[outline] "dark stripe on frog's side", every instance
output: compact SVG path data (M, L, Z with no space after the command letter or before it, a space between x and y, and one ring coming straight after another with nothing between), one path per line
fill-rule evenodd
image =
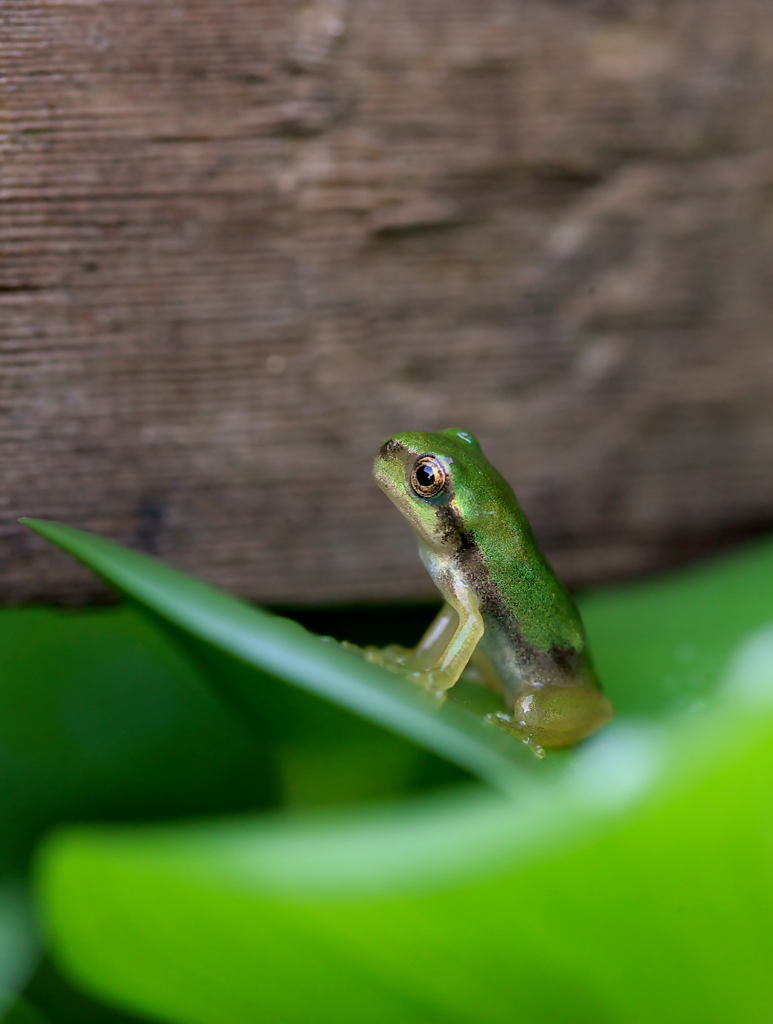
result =
M526 687L546 684L575 686L584 684L597 689L595 675L584 657L572 647L554 644L545 650L527 641L517 620L512 613L504 597L493 581L486 560L471 531L465 529L450 494L437 509L437 520L443 532L443 539L456 549L452 556L460 573L478 598L486 632L479 643L496 668L509 695L514 698Z

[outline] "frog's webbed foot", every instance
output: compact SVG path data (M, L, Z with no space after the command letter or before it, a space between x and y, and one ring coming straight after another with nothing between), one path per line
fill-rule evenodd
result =
M518 739L531 749L537 757L544 758L545 750L536 740L526 723L515 719L516 717L499 712L486 714L486 720L495 724Z
M346 641L340 641L340 647L355 652L370 662L399 672L401 667L409 661L413 654L412 650L393 644L380 648L373 645L362 646Z
M414 682L440 701L445 700L446 690L456 681L445 678L441 671L427 668L425 659L417 657L415 650L394 644L381 648L370 645L362 647L344 640L341 644L343 648L359 654L371 663L385 668Z

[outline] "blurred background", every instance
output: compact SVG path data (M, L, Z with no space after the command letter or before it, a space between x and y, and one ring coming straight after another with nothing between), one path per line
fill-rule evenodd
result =
M287 968L310 984L283 983L270 914L289 935L299 910L259 878L232 922L229 857L210 895L179 898L162 873L157 892L105 854L50 889L30 882L30 864L54 858L61 826L237 817L259 871L260 829L318 812L321 832L302 844L313 873L325 860L325 809L377 804L399 810L468 778L461 768L391 732L391 719L364 718L282 681L298 679L222 645L151 604L95 609L108 595L96 578L16 522L23 515L60 520L144 551L245 598L287 610L313 630L362 643L414 642L437 599L407 525L371 480L372 454L394 430L469 429L515 489L549 556L569 586L589 589L693 562L773 529L773 3L751 0L2 0L0 21L0 605L0 637L0 1020L13 1024L124 1024L157 1018L180 1024L272 1020L262 1001L275 984L285 1020L359 1021L360 945L391 984L409 979L392 1012L379 987L363 990L382 1020L511 1021L497 994L518 963L518 1002L532 1024L562 1021L767 1021L770 1015L770 790L773 719L737 697L719 704L737 662L770 693L772 608L770 543L688 577L583 598L583 615L618 719L600 738L598 780L648 779L649 733L710 780L696 797L669 761L657 784L663 801L689 794L657 828L633 823L629 850L597 829L578 855L571 828L585 814L576 794L546 789L538 802L566 860L520 861L517 842L540 829L515 815L509 882L493 884L471 944L477 905L449 902L450 913L393 919L388 901L351 926L352 951L341 941L349 894L302 955L288 944ZM153 1000L180 968L177 987L244 1001L220 1018L171 1013ZM70 924L95 934L90 969L71 972L51 927L53 905L64 936ZM450 811L436 838L440 859L465 835L485 853L490 839ZM366 823L349 862L365 872L372 853L411 860ZM413 972L459 937L466 958ZM443 1001L472 977L468 1009ZM224 973L218 934L234 944L232 974ZM150 958L122 996L122 968ZM691 748L684 721L708 730ZM116 976L103 969L102 953L115 952Z
M15 524L22 513L60 519L143 549L253 600L285 604L428 598L433 593L407 528L370 479L371 454L392 430L454 426L472 430L514 487L560 573L574 586L632 577L697 557L773 526L773 350L769 338L773 293L773 7L762 0L312 0L189 0L71 4L8 0L0 48L4 95L0 176L0 409L2 601L86 602L102 595L92 578Z

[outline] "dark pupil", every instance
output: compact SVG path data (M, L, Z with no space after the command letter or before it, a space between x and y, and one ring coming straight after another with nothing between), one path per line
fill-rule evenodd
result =
M436 481L436 477L434 469L430 466L425 464L417 468L416 477L418 483L421 487L428 488L432 487Z

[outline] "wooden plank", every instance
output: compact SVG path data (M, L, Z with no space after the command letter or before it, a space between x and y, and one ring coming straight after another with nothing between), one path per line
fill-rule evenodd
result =
M15 525L22 513L57 518L135 545L253 599L281 602L406 598L432 593L406 526L370 480L371 453L391 430L457 424L475 432L518 493L558 566L576 584L646 572L773 523L773 280L773 7L762 0L422 0L312 0L169 0L6 0L0 10L0 411L2 600L88 600L98 593L90 579Z

